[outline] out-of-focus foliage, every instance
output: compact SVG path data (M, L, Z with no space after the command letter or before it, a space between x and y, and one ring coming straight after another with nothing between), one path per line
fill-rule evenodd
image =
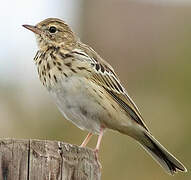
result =
M169 179L178 180L189 180L191 177L190 169L191 165L191 158L190 154L191 150L191 117L190 113L191 101L191 22L191 6L179 6L143 3L135 3L121 0L117 1L111 0L105 0L103 1L81 1L81 20L78 24L81 31L76 33L81 35L81 40L91 46L114 67L121 80L141 111L147 125L154 135L165 147L182 161L188 169L188 174L179 173L173 177L168 176L146 153L138 144L128 137L112 131L106 132L102 142L100 154L100 158L102 165L102 179L106 180L127 179L136 179L149 180L158 179L165 180ZM24 80L17 77L16 82L12 83L8 81L0 81L0 121L1 125L0 132L1 137L28 138L32 138L56 140L60 140L76 144L80 144L86 134L64 119L39 81L35 71L35 67L33 65L30 71L32 72L31 76ZM29 35L28 44L29 57L25 53L26 63L31 63L32 59L31 54L34 49L30 47L30 43L35 44ZM9 54L5 57L18 61L21 56L20 51L14 51L19 54ZM94 148L96 141L96 137L94 137L89 146ZM6 41L14 41L14 37ZM6 59L2 59L3 62L6 63ZM63 6L67 6L66 2Z

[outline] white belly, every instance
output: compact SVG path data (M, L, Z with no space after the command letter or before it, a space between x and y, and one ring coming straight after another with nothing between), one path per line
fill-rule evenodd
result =
M54 87L49 90L55 101L59 109L62 113L66 119L72 122L77 126L82 129L84 129L94 133L99 133L100 131L100 123L101 113L102 115L104 110L103 108L96 100L92 94L92 89L87 86L88 85L84 78L74 76L63 80Z

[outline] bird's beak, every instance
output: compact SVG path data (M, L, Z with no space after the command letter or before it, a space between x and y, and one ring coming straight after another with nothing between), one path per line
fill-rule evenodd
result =
M28 29L36 34L41 34L41 30L35 26L29 25L21 25L24 27Z

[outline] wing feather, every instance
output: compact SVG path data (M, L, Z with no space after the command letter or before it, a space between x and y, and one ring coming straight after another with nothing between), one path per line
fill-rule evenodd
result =
M137 107L126 91L124 87L121 85L120 81L114 71L112 67L105 61L92 49L87 50L88 47L86 45L85 50L85 51L80 55L85 57L83 58L81 57L80 59L84 59L90 63L92 67L90 80L91 80L98 85L103 87L114 100L126 111L129 117L135 121L140 125L147 130L148 130L139 111ZM82 54L86 53L85 54L85 55Z
M129 117L136 121L139 124L143 127L148 130L145 124L144 123L140 113L138 109L123 87L120 82L114 74L107 73L106 70L104 73L96 72L98 70L94 70L96 75L94 75L92 76L92 80L104 88L119 105L128 113Z

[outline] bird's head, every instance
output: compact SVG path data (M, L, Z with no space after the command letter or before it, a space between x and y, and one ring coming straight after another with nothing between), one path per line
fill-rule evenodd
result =
M61 46L66 49L70 48L75 45L77 41L77 37L72 31L70 27L63 21L59 19L55 18L49 18L42 21L36 25L35 26L31 25L22 25L26 28L30 30L35 33L37 40L38 45L40 49L45 49L50 46L58 47Z

